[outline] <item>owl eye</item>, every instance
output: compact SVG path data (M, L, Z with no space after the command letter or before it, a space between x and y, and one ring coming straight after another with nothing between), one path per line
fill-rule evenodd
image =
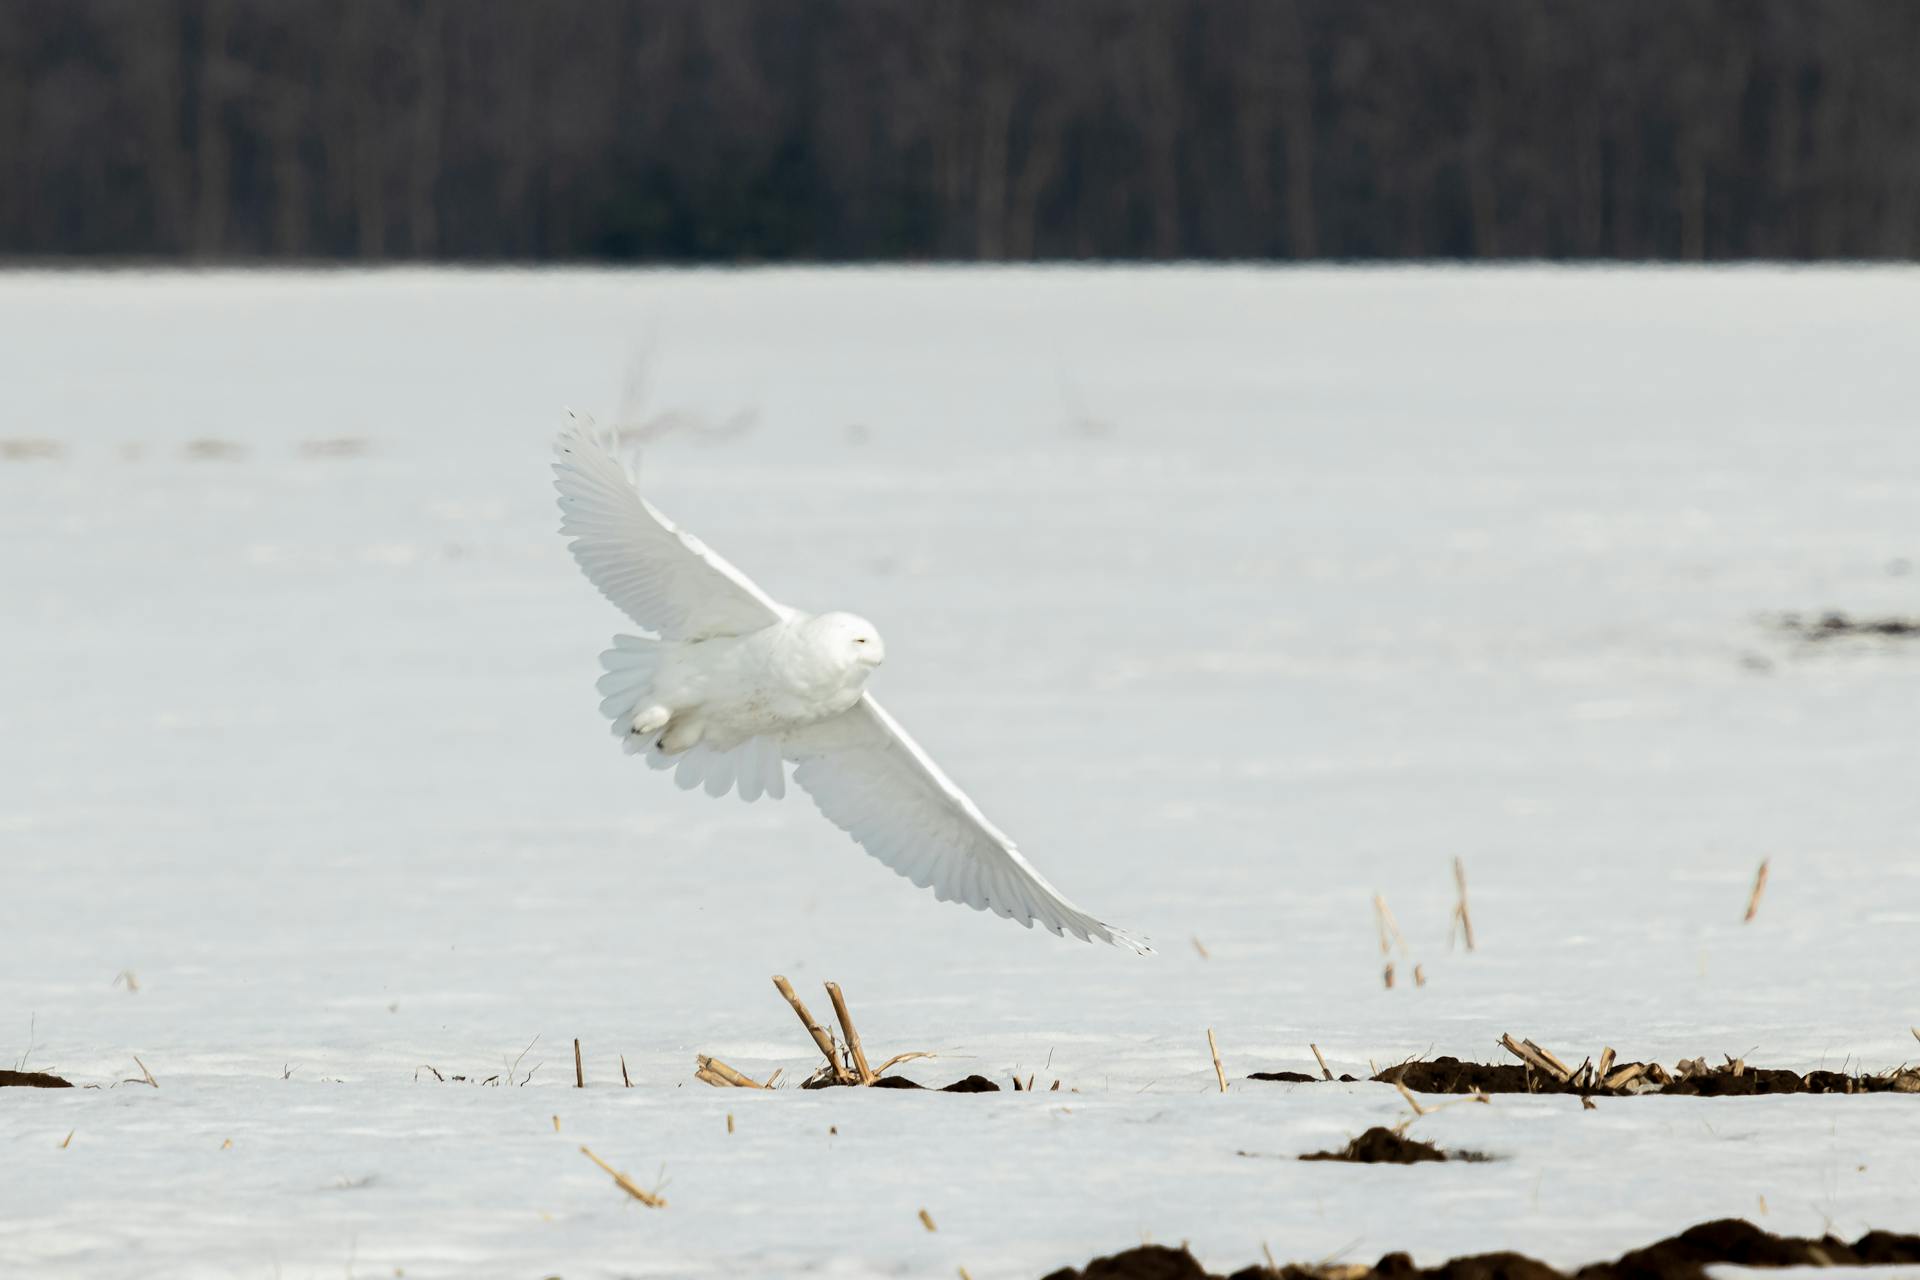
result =
M855 637L854 643L863 645L867 643L866 637Z

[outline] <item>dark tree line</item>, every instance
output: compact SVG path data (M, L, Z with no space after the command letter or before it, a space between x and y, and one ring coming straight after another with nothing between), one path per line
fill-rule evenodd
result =
M1920 4L1904 0L0 0L0 253L230 258L691 259L1334 257L1913 258L1920 249Z

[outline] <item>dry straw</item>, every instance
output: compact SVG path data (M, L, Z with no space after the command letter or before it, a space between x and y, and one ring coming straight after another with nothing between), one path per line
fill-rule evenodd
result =
M1397 947L1402 958L1406 958L1411 952L1383 895L1376 893L1373 898L1381 952L1384 961L1383 980L1386 988L1391 989L1394 985L1396 967L1391 957L1393 946Z
M1770 861L1763 859L1757 871L1744 917L1743 922L1751 922L1756 916L1767 881Z
M782 996L790 1005L826 1059L834 1079L840 1083L853 1083L855 1078L841 1063L836 1052L836 1046L830 1034L815 1021L806 1007L800 1000L786 977L777 975L772 980Z
M762 1089L771 1087L771 1080L764 1084L754 1080L725 1063L707 1055L696 1055L696 1077L714 1086Z
M1446 1108L1464 1103L1476 1103L1490 1105L1491 1099L1486 1093L1478 1092L1435 1105L1422 1105L1400 1080L1395 1079L1395 1086L1414 1113L1415 1119L1429 1115ZM1402 1131L1413 1121L1409 1119L1398 1128Z
M619 1187L634 1199L649 1207L656 1208L665 1208L667 1203L662 1197L655 1193L646 1191L633 1182L627 1174L616 1169L584 1145L578 1149L603 1170L608 1173Z
M875 1069L869 1065L844 997L837 983L829 982L824 984L847 1043L844 1057L830 1030L817 1022L795 992L787 978L776 975L773 979L774 985L795 1013L826 1060L828 1070L835 1084L869 1086L899 1063L935 1056L925 1052L898 1053ZM737 1080L724 1078L733 1069L704 1056L699 1059L698 1077L713 1083L738 1084ZM770 1088L780 1073L776 1071L763 1086L747 1081L748 1086ZM741 1081L747 1078L734 1071Z
M834 982L825 982L825 986L844 1036L860 1085L871 1085L877 1077L867 1063L859 1037L854 1027L839 985Z
M1472 952L1475 948L1475 939L1468 902L1467 886L1462 858L1454 857L1453 865L1458 895L1458 900L1453 914L1454 920L1458 922L1464 938L1466 949Z
M1571 1080L1574 1072L1556 1057L1527 1038L1517 1041L1509 1034L1502 1034L1499 1044L1532 1068L1553 1079L1565 1083Z

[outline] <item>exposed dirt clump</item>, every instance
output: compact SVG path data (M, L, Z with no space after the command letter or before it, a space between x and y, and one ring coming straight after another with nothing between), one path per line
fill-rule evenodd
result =
M909 1080L903 1075L884 1075L870 1084L861 1084L856 1080L836 1080L823 1072L801 1084L801 1088L917 1088L931 1094L998 1094L1001 1086L981 1075L971 1075L947 1084L921 1084L916 1080Z
M1514 1252L1502 1251L1453 1259L1439 1268L1424 1270L1417 1268L1408 1255L1401 1253L1386 1255L1372 1268L1357 1266L1325 1268L1291 1265L1275 1270L1263 1267L1247 1268L1235 1274L1235 1280L1307 1280L1329 1280L1336 1275L1342 1280L1364 1276L1410 1280L1414 1277L1434 1277L1438 1280L1566 1280L1564 1274L1537 1260Z
M1215 1280L1184 1247L1177 1249L1156 1245L1143 1245L1115 1255L1095 1259L1080 1269L1064 1268L1050 1274L1043 1280Z
M1225 1280L1706 1280L1708 1264L1732 1264L1757 1267L1893 1265L1920 1262L1920 1236L1874 1231L1849 1244L1830 1235L1818 1240L1773 1235L1741 1219L1710 1221L1609 1262L1594 1263L1570 1273L1517 1253L1503 1252L1459 1257L1433 1268L1418 1268L1407 1253L1389 1253L1372 1266L1357 1264L1252 1266L1235 1272ZM1082 1269L1062 1268L1044 1280L1223 1280L1205 1269L1185 1250L1149 1245L1094 1260Z
M1408 1138L1388 1128L1376 1126L1367 1130L1338 1151L1325 1151L1301 1155L1299 1159L1306 1161L1336 1161L1366 1163L1393 1163L1404 1164L1447 1160L1450 1156L1435 1145Z
M1642 1250L1626 1254L1611 1264L1594 1264L1576 1273L1577 1280L1635 1280L1639 1277L1688 1278L1703 1276L1706 1263L1730 1263L1759 1267L1888 1265L1920 1262L1920 1236L1877 1231L1867 1233L1851 1244L1828 1235L1818 1240L1776 1236L1738 1218L1706 1222Z
M1735 1075L1724 1067L1704 1073L1695 1073L1663 1085L1658 1091L1665 1095L1718 1096L1747 1096L1790 1093L1840 1094L1891 1092L1920 1093L1920 1073L1907 1071L1875 1076L1854 1076L1832 1071L1816 1071L1800 1074L1785 1070L1747 1069Z
M1563 1094L1598 1097L1622 1097L1652 1094L1671 1096L1729 1097L1780 1094L1857 1094L1890 1092L1920 1094L1920 1069L1907 1068L1871 1075L1821 1070L1806 1072L1749 1067L1739 1059L1711 1066L1703 1058L1684 1061L1670 1069L1653 1062L1615 1064L1603 1075L1586 1063L1566 1079L1523 1063L1473 1063L1445 1056L1389 1066L1371 1079L1383 1083L1398 1083L1415 1092L1431 1094ZM1250 1079L1310 1080L1299 1073L1255 1073Z
M1779 619L1780 627L1810 641L1819 641L1852 637L1872 637L1892 639L1920 639L1920 618L1887 617L1883 618L1854 618L1836 610L1810 620L1789 612Z
M1319 1081L1322 1077L1317 1077L1304 1073L1288 1071L1254 1072L1247 1078L1256 1080L1286 1082L1305 1082L1310 1083ZM1355 1076L1343 1075L1337 1078L1342 1082L1355 1082Z
M67 1088L73 1087L70 1082L57 1076L45 1073L10 1070L0 1070L0 1087Z
M941 1087L936 1091L956 1093L974 1093L1000 1091L1000 1085L981 1075L973 1074ZM902 1089L924 1089L928 1087L903 1077L885 1077L874 1082L874 1087Z
M1374 1080L1387 1083L1401 1083L1414 1092L1437 1094L1510 1093L1580 1093L1574 1086L1543 1075L1520 1063L1500 1064L1464 1062L1452 1057L1440 1057L1436 1059L1403 1063L1380 1072Z

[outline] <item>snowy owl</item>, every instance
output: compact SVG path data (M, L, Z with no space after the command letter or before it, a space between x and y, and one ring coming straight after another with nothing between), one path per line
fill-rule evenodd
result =
M600 708L629 754L641 754L654 769L672 769L680 787L749 801L785 795L786 763L825 816L885 865L938 896L1020 922L1147 952L1141 941L1080 911L1054 888L864 689L886 653L873 624L848 612L809 614L777 603L732 565L667 519L642 498L623 464L588 430L575 424L557 442L556 487L571 552L594 587L651 635L619 635L601 656Z

